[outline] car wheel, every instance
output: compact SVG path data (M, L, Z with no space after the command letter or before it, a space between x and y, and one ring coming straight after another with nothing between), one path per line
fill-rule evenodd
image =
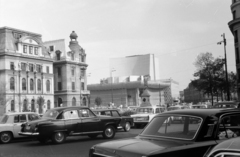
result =
M94 138L93 139L97 137L99 135L97 134L90 134L88 135L90 138Z
M106 127L104 130L103 134L102 134L104 138L109 139L113 138L115 135L115 130L113 126L109 125L107 126Z
M63 143L66 139L66 134L63 132L55 132L52 136L52 142L56 144L58 144Z
M131 126L129 122L128 122L126 122L124 127L124 131L128 132L129 130L130 132Z
M38 140L41 144L46 144L49 140L49 138L41 137L39 137Z
M9 143L12 139L13 137L11 132L2 132L0 135L0 142L4 144Z

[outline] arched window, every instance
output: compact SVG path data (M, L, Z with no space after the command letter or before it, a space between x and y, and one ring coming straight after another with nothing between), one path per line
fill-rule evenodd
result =
M48 100L47 103L47 109L48 109L52 108L50 106L50 100Z
M22 78L22 90L26 90L26 79L24 78Z
M38 91L41 91L41 80L39 78L37 82L38 86Z
M46 82L46 89L49 93L50 91L50 81L48 79Z
M23 112L26 112L28 107L27 101L28 100L24 99L23 106Z
M72 106L76 106L76 98L74 96L72 99Z
M71 60L74 60L74 53L71 53Z
M34 90L34 83L33 79L30 79L30 90Z
M11 111L15 111L15 104L13 99L11 102Z
M32 99L31 104L31 112L35 112L35 101L36 100Z
M13 77L11 77L10 80L10 90L14 90L15 88L15 81Z

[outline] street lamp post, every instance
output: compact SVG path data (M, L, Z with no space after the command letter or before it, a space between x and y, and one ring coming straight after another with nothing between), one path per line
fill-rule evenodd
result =
M113 69L111 71L111 94L112 104L113 102L113 90L112 86L113 82L112 72L115 72L117 70Z
M159 104L161 107L161 95L160 82L159 85Z
M224 58L225 62L225 73L226 77L225 75L226 79L226 84L227 96L227 100L230 101L230 94L228 84L228 76L227 67L227 63L226 48L226 43L225 34L224 32L221 36L223 37L223 41L218 42L217 44L221 45L221 43L224 43L224 50L225 60Z

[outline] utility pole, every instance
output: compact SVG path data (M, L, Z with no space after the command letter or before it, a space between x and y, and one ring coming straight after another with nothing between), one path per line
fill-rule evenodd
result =
M227 97L227 101L230 101L230 95L229 88L228 83L229 85L228 79L227 64L226 48L226 43L225 34L224 32L221 36L223 37L223 41L218 42L217 44L221 45L221 43L224 43L224 50L225 60L224 58L225 62L225 74L226 76L225 75L226 79L226 87Z

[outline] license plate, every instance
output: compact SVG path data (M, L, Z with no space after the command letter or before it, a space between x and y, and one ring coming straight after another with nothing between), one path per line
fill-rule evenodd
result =
M140 121L144 120L144 118L138 118L135 120Z

